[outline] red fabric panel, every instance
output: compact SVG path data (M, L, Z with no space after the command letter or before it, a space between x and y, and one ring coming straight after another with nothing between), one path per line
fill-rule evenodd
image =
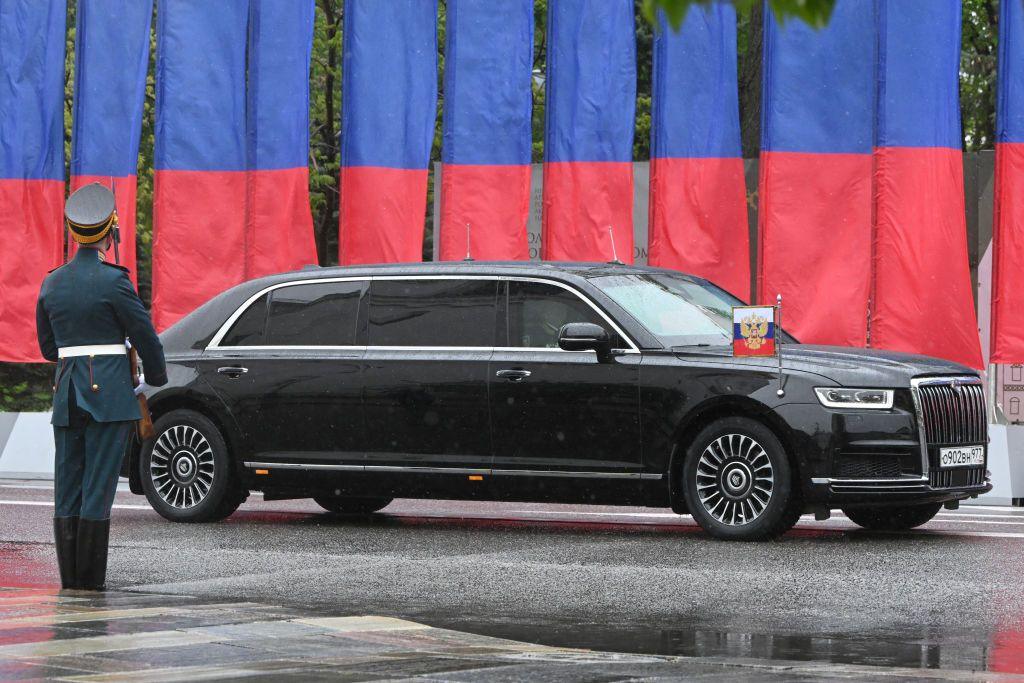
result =
M318 263L308 193L308 167L289 169L249 171L248 228L246 258L246 279L298 269L305 265Z
M4 247L0 251L0 362L41 362L36 333L35 308L41 284L48 271L62 263L64 180L40 180L0 179L0 204L4 217Z
M994 258L993 269L991 337L991 363L1024 364L1024 311L1021 306L1024 296L1024 143L996 143L996 156L993 247Z
M918 353L955 361L980 370L983 366L967 253L962 161L960 149L889 147L875 150L876 175L875 298L871 322L871 347Z
M116 204L121 240L119 249L121 265L129 268L132 281L137 284L136 233L136 211L137 181L136 176L114 178ZM107 176L80 175L71 177L70 192L92 183L98 183L111 188L111 178ZM114 251L112 247L107 254L108 262L114 262ZM76 251L77 244L72 240L70 246L71 255Z
M870 282L872 215L871 156L866 154L830 154L762 151L760 173L760 255L758 275L758 299L765 304L774 304L777 293L783 296L783 327L804 343L862 346L866 344L867 305Z
M339 262L343 265L372 263L417 262L422 260L423 239L426 208L427 170L359 166L341 168L341 193L339 249Z
M440 260L463 260L467 252L467 223L470 227L470 245L472 258L479 260L525 260L529 258L526 226L529 213L531 168L527 165L463 165L445 164L442 170L441 205Z
M613 228L615 253L621 262L633 263L633 168L631 162L560 162L546 161L544 165L543 188L542 260L557 260L608 262L613 259L612 240L608 230L609 226Z
M741 158L653 158L650 165L651 181L650 190L648 263L653 266L675 269L706 278L744 300L750 301L750 256L743 162Z
M154 178L154 205L153 290L152 312L156 328L162 331L212 297L245 279L247 171L200 171L156 170Z

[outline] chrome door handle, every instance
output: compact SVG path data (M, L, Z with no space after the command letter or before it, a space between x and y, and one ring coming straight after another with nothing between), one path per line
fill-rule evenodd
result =
M500 378L507 379L510 381L517 382L529 377L532 374L531 371L520 369L504 369L496 372L496 376Z
M224 374L236 378L241 375L248 372L248 368L235 366L230 366L226 367L221 367L216 370L220 374Z

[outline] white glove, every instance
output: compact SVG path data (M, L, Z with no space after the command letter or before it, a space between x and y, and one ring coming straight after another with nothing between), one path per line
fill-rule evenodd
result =
M134 387L134 394L137 396L144 393L148 390L154 388L147 384L146 384L144 375L139 375L139 382L138 386Z

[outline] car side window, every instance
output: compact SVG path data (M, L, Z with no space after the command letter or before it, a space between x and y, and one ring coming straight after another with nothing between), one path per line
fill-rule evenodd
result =
M370 346L467 347L494 347L497 286L497 280L471 279L410 279L406 280L375 280L371 283L368 340Z
M303 284L283 287L272 290L264 344L271 346L353 346L355 342L359 303L365 283L360 281L344 281Z
M231 327L220 342L219 346L258 346L264 344L264 338L269 294L265 294L249 305Z
M613 335L613 344L618 345L617 337L606 321L589 305L573 292L557 286L540 282L518 281L509 281L508 300L508 334L510 347L558 348L558 337L561 327L568 323L586 322L600 325Z

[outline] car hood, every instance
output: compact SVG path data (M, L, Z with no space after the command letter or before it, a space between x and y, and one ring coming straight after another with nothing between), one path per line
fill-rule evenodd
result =
M907 387L913 377L944 375L963 375L978 376L977 371L961 364L932 357L884 350L834 346L795 344L782 344L782 370L809 372L828 378L843 386L882 387ZM679 355L702 355L729 356L732 363L747 366L754 366L775 369L779 363L777 357L732 357L728 347L710 347Z

